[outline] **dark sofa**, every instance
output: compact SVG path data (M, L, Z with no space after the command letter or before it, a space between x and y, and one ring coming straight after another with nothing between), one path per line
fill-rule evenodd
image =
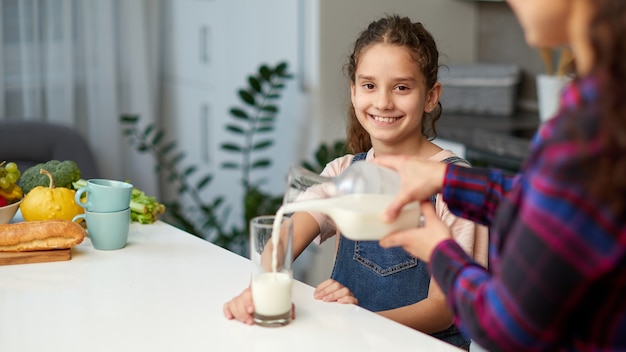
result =
M89 145L80 133L71 127L42 121L8 120L0 120L0 161L12 161L17 163L18 167L22 172L33 165L51 160L72 160L76 162L81 170L81 177L85 179L98 178L99 174L97 164Z

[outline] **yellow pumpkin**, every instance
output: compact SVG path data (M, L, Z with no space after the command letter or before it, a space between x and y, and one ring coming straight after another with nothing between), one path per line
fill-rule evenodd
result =
M74 216L84 213L84 209L77 204L74 199L76 191L66 188L55 188L54 180L51 174L47 170L41 169L40 173L49 177L50 183L49 187L38 186L31 190L23 199L20 208L23 217L25 221L60 220L72 220Z

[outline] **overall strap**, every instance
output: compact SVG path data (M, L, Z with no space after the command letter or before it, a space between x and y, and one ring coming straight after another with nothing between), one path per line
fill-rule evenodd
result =
M465 163L470 166L471 166L471 163L465 159L462 158L457 156L451 156L441 161L444 162L453 164L461 162L461 163Z
M353 159L352 162L353 163L357 161L365 160L367 155L367 152L363 152L355 154Z

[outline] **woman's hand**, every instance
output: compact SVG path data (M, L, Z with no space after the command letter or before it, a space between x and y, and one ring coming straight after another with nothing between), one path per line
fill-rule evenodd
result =
M349 289L338 282L332 279L328 279L318 285L314 293L314 298L320 300L327 302L336 302L346 304L353 304L358 305L358 300L353 295Z
M405 230L392 233L382 238L379 242L380 246L386 248L399 246L417 258L425 262L429 262L433 250L440 242L452 238L451 232L447 225L443 223L437 215L433 204L429 200L425 200L420 203L425 226L412 228Z
M374 158L373 163L393 169L399 173L401 180L401 189L398 195L389 205L384 215L384 221L389 222L395 220L404 206L412 202L428 199L430 196L439 192L442 186L446 170L448 164L440 162L429 161L409 156L396 156L387 155Z

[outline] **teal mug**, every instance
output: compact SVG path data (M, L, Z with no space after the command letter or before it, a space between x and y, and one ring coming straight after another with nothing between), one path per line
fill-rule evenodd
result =
M120 249L126 246L130 227L130 207L124 210L116 212L95 212L87 211L83 214L76 215L71 221L76 222L81 219L85 219L87 226L87 234L91 241L94 248L98 250L113 250Z
M129 208L133 189L133 185L129 183L120 181L103 179L89 179L85 187L82 187L76 191L75 198L76 203L90 212L117 212ZM86 202L82 202L82 197L86 193Z

